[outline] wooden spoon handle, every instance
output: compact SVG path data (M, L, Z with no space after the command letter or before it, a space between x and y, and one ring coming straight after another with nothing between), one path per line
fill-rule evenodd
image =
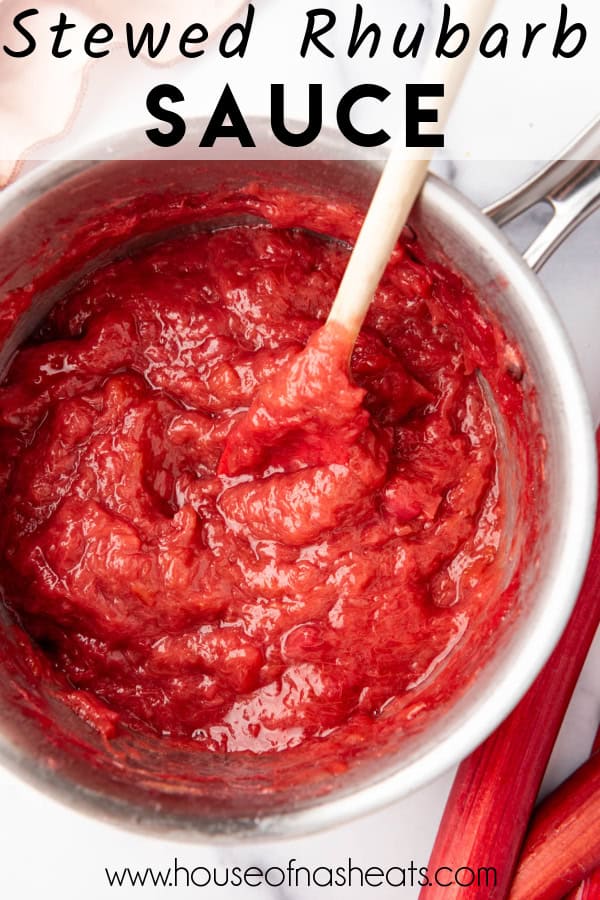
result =
M374 294L425 178L433 153L433 148L406 149L398 144L393 150L385 166L347 267L327 323L336 323L346 330L353 345L360 330ZM438 58L432 53L423 75L423 84L445 84L445 94L438 108L438 122L423 124L422 133L438 133L443 129L477 47L495 0L463 0L452 5L458 21L464 22L469 28L471 36L467 49L456 59Z

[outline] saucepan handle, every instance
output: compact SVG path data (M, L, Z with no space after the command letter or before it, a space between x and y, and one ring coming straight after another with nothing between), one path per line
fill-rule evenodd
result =
M538 272L554 251L577 226L596 210L600 208L600 117L597 117L562 154L560 158L550 163L540 172L508 195L483 211L499 225L504 225L539 202L546 202L553 208L553 216L549 223L524 254L525 260L534 271Z

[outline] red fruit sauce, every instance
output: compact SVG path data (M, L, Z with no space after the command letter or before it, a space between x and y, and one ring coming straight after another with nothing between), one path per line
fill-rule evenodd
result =
M460 276L426 257L411 233L398 243L347 371L344 333L322 328L350 253L347 244L301 230L303 199L285 193L251 203L269 224L245 224L171 238L99 268L66 294L16 355L0 390L0 581L5 602L57 673L67 704L108 735L127 729L189 741L209 751L279 751L333 738L340 759L359 735L374 738L377 720L392 716L396 734L462 690L461 671L473 676L510 614L519 560L507 564L506 499L497 418L510 422L521 414L524 392L515 350ZM328 210L339 238L359 227L355 209Z

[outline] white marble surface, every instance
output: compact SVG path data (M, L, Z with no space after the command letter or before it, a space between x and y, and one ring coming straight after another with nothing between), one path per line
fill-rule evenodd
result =
M289 858L296 858L299 865L342 865L349 856L362 866L425 865L452 779L452 771L435 783L383 811L317 836L280 844L213 848L204 844L182 844L126 833L73 812L31 789L9 773L0 769L0 845L3 849L0 865L1 895L19 900L40 895L53 900L97 900L115 895L106 884L103 867L168 867L175 856L190 868L200 865L286 865ZM572 338L582 366L596 420L600 423L600 356L597 345L600 326L600 213L569 239L541 274ZM586 757L600 714L600 641L596 642L574 697L546 778L545 790L555 784ZM479 204L487 203L531 173L532 163L439 163L435 167ZM355 895L356 891L250 889L244 890L221 889L204 893L213 897L253 896L261 900L276 898ZM540 215L534 211L510 231L521 246L535 229ZM418 890L381 888L374 892L379 897L417 897ZM557 128L556 140L565 144L572 135L567 124ZM79 137L87 133L85 105L75 129ZM144 895L140 889L123 888L115 894L126 897ZM147 888L150 896L176 896L178 892ZM344 83L349 74L340 68L335 75ZM98 86L90 82L90 96L98 98Z

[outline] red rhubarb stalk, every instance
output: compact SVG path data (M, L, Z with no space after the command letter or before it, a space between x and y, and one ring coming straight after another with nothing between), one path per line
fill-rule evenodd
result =
M467 867L477 872L482 868L491 867L496 871L496 884L491 886L489 878L476 878L471 888L429 886L422 889L420 898L427 900L503 900L507 897L522 843L547 764L568 705L600 621L600 514L599 510L589 567L573 615L554 653L527 695L497 731L460 766L449 797L430 860L430 872L446 866L456 870ZM600 449L600 431L596 439Z
M509 896L510 900L561 900L566 893L600 866L600 754L596 754L543 802L533 817Z
M597 869L595 873L584 882L568 896L568 900L597 900L600 896L600 869Z
M580 885L569 894L567 900L598 900L600 897L600 867ZM592 753L600 753L600 730L599 728L592 751ZM600 820L596 827L600 829Z

